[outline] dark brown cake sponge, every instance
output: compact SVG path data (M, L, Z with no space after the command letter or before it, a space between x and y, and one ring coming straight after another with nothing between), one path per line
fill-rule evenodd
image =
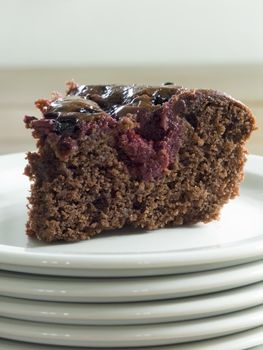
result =
M193 224L199 222L208 222L219 217L220 210L224 203L238 195L246 154L245 143L255 127L255 121L251 112L246 106L226 95L212 90L189 90L173 85L155 87L143 86L79 86L71 84L67 96L63 98L57 95L51 100L38 100L36 104L44 114L41 119L25 116L26 127L33 129L33 135L37 140L38 151L27 155L29 163L25 171L32 181L31 194L29 201L29 218L27 224L27 235L47 241L60 240L72 241L86 239L103 231L122 227L127 224L148 229L155 229L169 225Z

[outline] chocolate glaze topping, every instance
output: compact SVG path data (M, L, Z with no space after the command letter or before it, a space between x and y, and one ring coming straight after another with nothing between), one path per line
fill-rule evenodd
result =
M120 153L120 156L127 165L132 175L137 178L150 179L159 177L173 160L180 147L182 132L181 121L178 117L178 109L180 105L175 103L175 97L185 89L168 83L161 86L113 85L73 85L64 98L57 95L53 100L38 100L36 104L43 114L43 118L38 120L34 117L25 117L26 126L34 129L33 135L38 138L46 137L51 133L57 134L57 153L66 160L70 155L73 149L76 150L76 141L81 135L90 133L94 127L104 129L115 128L116 147ZM124 123L131 125L123 132L123 127ZM72 147L70 147L70 139L72 139Z
M132 85L128 86L106 85L105 86L101 85L97 86L91 85L82 85L69 92L69 96L79 96L83 98L87 101L95 101L100 107L100 108L112 116L117 119L129 113L135 114L143 110L154 111L158 109L163 103L168 101L173 95L183 89L174 85L150 87L151 86L142 86Z

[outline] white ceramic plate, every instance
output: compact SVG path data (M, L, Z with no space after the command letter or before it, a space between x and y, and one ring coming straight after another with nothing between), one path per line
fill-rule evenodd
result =
M200 224L189 227L170 228L151 231L142 231L126 228L119 232L107 233L87 241L70 244L55 244L49 245L33 240L27 239L24 233L24 227L26 220L26 197L28 193L28 181L22 174L25 163L23 154L0 156L0 263L2 269L34 273L76 276L112 277L117 276L133 276L167 274L198 271L233 265L263 258L263 158L258 156L250 156L246 166L246 177L241 192L241 196L228 204L224 207L220 221L207 224Z
M262 350L263 348L263 338L263 327L258 327L253 329L239 333L235 334L207 340L188 343L176 345L158 346L150 347L144 348L146 347L135 348L138 350L249 350ZM0 339L0 349L7 350L80 350L80 347L70 347L46 345L34 344L8 340L4 339ZM85 350L98 350L98 348L91 348L85 347ZM122 350L132 350L132 348L122 348ZM100 350L108 350L111 348L100 348Z
M204 294L222 291L247 285L258 282L263 281L263 260L250 263L211 271L200 272L178 275L173 275L153 277L125 278L114 278L108 279L96 278L77 278L46 276L0 271L0 295L37 300L46 300L51 301L104 303L109 302L123 302L160 300Z
M86 347L128 347L151 346L174 344L207 339L239 332L263 325L263 306L258 306L253 308L225 315L200 319L193 321L186 321L180 322L149 325L115 326L98 326L66 325L24 321L5 318L0 318L0 337L15 340L45 344Z
M235 289L225 292L217 293L196 297L190 297L182 299L148 302L110 304L93 304L38 301L5 297L0 297L0 316L9 318L40 322L91 325L118 325L145 324L171 322L196 319L224 314L252 307L263 304L263 282L244 287Z

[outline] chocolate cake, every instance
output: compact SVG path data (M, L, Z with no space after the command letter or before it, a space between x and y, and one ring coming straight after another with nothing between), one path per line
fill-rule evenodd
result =
M251 112L245 105L225 94L213 90L187 89L169 83L159 86L78 85L70 81L65 97L55 92L50 100L42 99L35 102L43 117L24 116L25 127L32 129L33 137L37 139L37 152L27 154L28 164L24 172L32 181L27 228L27 235L49 242L56 240L73 241L87 239L103 231L121 228L126 225L149 229L211 221L219 218L220 209L230 199L238 195L246 154L245 143L255 127L255 121Z

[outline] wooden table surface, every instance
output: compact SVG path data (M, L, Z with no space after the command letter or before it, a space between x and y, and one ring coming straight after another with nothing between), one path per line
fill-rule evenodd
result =
M37 98L50 96L52 90L65 91L65 82L73 78L80 83L98 84L109 83L138 83L159 84L166 81L171 81L186 87L197 87L218 89L226 92L239 99L250 107L256 116L258 130L254 132L248 144L249 153L263 155L263 65L234 65L232 66L195 66L153 67L101 67L79 68L4 70L0 70L0 154L23 152L34 149L34 142L29 131L25 129L22 121L23 115L38 115L33 103Z

